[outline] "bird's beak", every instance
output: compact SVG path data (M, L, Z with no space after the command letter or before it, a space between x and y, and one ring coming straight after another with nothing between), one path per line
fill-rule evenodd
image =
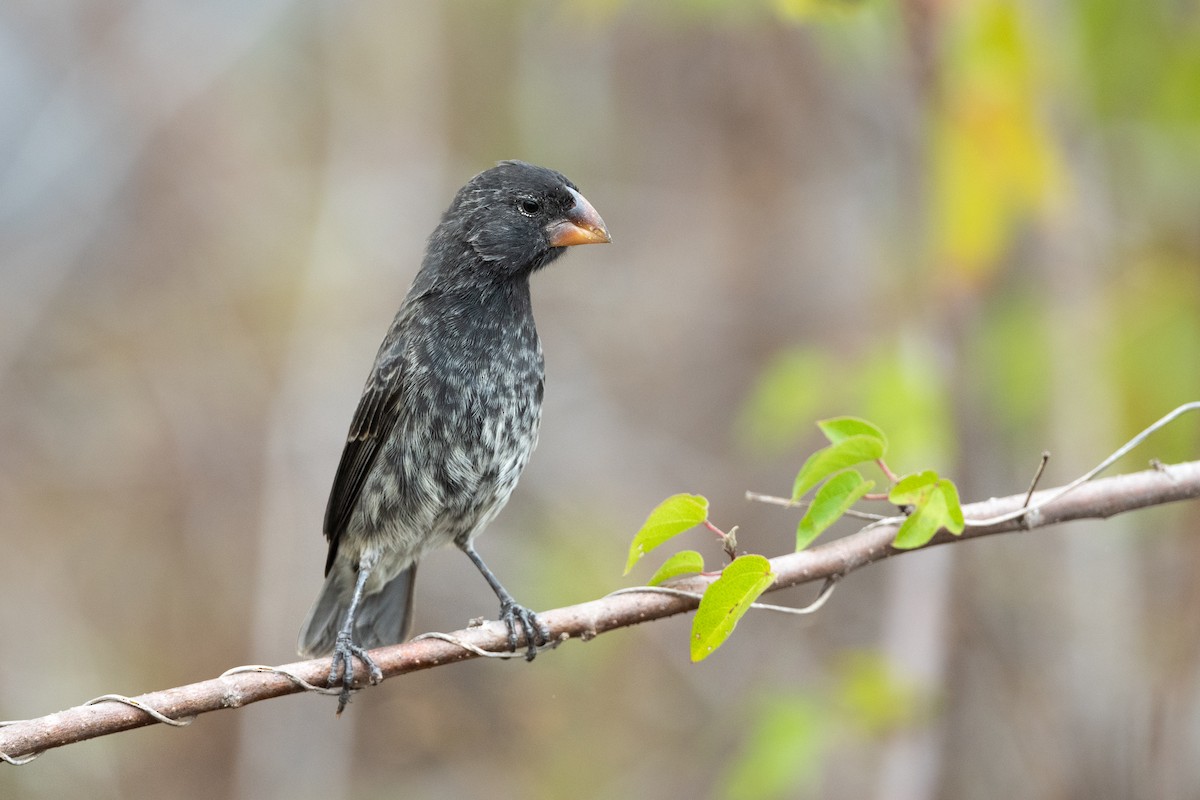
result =
M576 191L567 187L575 203L568 212L565 219L551 223L547 228L550 246L559 247L597 243L610 243L611 239L603 220L588 200Z

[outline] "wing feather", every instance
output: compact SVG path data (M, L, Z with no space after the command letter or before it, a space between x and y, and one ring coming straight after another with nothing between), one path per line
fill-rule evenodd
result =
M390 345L394 343L394 336L389 336L380 351L376 366L364 389L350 427L328 501L324 523L324 532L330 543L325 572L327 576L336 557L340 539L348 527L369 473L402 411L403 361Z

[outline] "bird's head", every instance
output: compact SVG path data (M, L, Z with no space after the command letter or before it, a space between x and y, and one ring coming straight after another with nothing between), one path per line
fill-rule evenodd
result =
M517 161L505 161L473 177L458 193L444 216L439 231L467 245L478 258L477 266L500 276L525 275L548 264L569 246L612 241L600 215L565 176L553 170Z

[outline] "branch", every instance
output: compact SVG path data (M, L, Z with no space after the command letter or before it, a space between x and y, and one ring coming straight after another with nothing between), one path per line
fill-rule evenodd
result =
M321 691L328 674L330 661L324 658L272 667L242 667L210 680L128 698L112 695L38 719L0 723L0 760L20 764L45 750L154 723L187 724L200 714L304 691ZM1109 517L1115 514L1200 496L1200 460L1099 480L1075 488L1069 495L1055 497L1061 488L1036 492L1026 514L981 526L969 526L960 537L941 531L930 545L1051 526L1072 520ZM604 632L693 610L711 578L699 576L670 582L668 586L694 595L625 592L573 606L548 611L537 615L559 642L574 638L586 641ZM776 579L770 591L823 579L840 577L867 565L904 552L890 547L898 525L876 523L858 532L815 548L771 559ZM371 652L386 678L507 650L507 630L497 621L451 634L449 639L425 638ZM1018 513L1028 502L1025 493L964 506L968 518L991 520Z

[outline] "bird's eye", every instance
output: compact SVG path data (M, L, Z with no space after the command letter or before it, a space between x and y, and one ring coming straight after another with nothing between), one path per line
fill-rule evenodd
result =
M532 216L541 211L541 204L535 199L526 197L522 198L518 201L518 207L521 212L528 216Z

